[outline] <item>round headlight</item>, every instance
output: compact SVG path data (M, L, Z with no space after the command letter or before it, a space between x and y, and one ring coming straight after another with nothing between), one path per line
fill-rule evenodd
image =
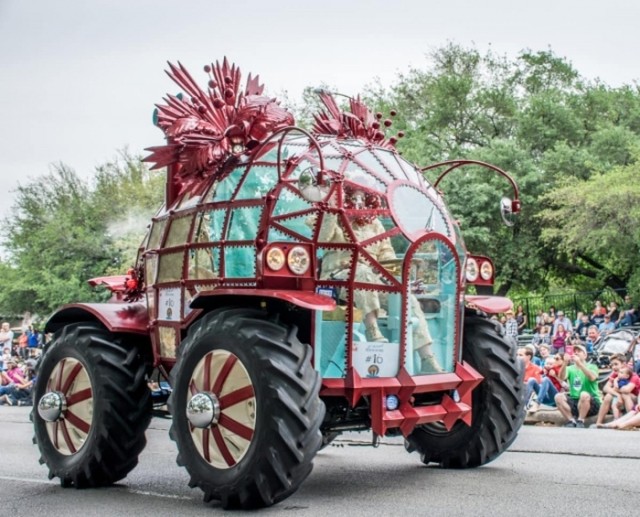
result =
M278 271L282 269L285 263L285 257L284 253L280 248L276 247L272 247L267 251L266 261L267 265L270 269L274 271Z
M301 275L307 272L310 266L310 259L309 255L307 251L304 247L300 246L295 246L288 252L287 259L288 267L294 274Z
M480 275L483 280L487 281L491 279L493 274L493 268L490 262L486 261L484 262L483 262L480 268Z
M477 262L474 258L470 258L467 260L466 271L466 280L469 282L475 282L477 279L479 274L479 270Z

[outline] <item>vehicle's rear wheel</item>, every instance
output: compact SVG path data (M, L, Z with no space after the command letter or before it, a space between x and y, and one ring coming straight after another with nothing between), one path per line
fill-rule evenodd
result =
M311 363L312 348L299 342L294 329L266 320L264 312L247 309L221 309L206 315L189 330L189 335L180 347L178 360L171 373L173 390L169 400L169 409L173 418L170 434L179 447L178 464L185 467L191 476L190 486L198 486L204 491L204 501L220 500L224 508L252 508L268 506L283 500L296 490L312 469L312 460L323 442L319 429L326 408L319 398L320 378Z
M150 394L145 379L147 366L137 349L100 327L90 324L74 324L63 328L40 360L34 391L34 406L31 416L34 425L35 439L41 454L40 462L49 466L49 478L58 477L62 486L73 486L77 488L104 486L124 478L137 464L139 454L146 444L145 433L151 418Z
M472 422L469 426L459 420L449 431L442 424L430 424L417 427L407 439L406 446L409 451L418 450L425 465L432 462L447 468L463 468L476 467L492 461L508 448L515 438L524 418L524 398L523 371L516 355L516 348L506 340L501 329L485 317L468 310L464 323L463 358L485 378L474 391L472 398Z

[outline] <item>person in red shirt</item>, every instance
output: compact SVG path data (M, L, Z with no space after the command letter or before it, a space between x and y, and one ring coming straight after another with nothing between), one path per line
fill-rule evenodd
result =
M640 391L640 377L625 363L619 370L617 379L614 380L614 387L618 390L616 395L619 399L621 408L626 412L632 411L638 400L638 394Z
M559 378L559 373L563 363L563 357L558 354L547 357L543 368L543 375L542 380L539 384L533 381L528 381L536 395L536 401L532 401L529 406L528 413L535 413L539 408L541 404L556 407L555 395L563 390L562 384Z
M529 409L530 405L530 401L534 391L537 391L534 386L539 386L542 381L542 368L536 365L532 362L533 356L533 350L527 346L519 348L517 353L519 358L523 363L524 375L524 382L526 386L525 403Z
M617 384L618 373L622 368L626 366L626 359L624 355L620 354L614 354L610 359L609 364L612 371L607 381L602 390L604 395L602 404L599 411L596 422L596 426L601 426L604 422L605 417L612 408L613 404L617 406L618 410L614 412L614 417L617 419L619 410L632 411L637 401L638 393L640 390L640 378L634 373L629 377L628 382L621 387Z

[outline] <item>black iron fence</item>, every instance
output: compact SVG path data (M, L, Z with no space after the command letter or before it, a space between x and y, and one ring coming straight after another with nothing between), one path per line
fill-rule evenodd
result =
M573 322L580 311L586 314L590 315L594 308L596 300L600 300L605 308L611 301L615 301L620 307L627 290L621 289L604 289L606 290L578 292L563 294L552 294L519 298L513 298L514 310L521 304L528 319L528 323L527 327L531 329L535 328L535 320L538 310L542 310L542 312L549 312L550 307L554 307L557 313L560 309Z

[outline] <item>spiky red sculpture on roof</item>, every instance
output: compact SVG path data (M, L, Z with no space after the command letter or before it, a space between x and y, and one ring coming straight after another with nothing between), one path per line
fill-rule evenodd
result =
M276 100L262 95L264 87L259 82L259 76L253 77L249 74L244 91L240 91L241 70L224 58L222 65L218 62L204 67L205 72L209 75L208 90L202 90L180 62L176 65L169 63L168 75L185 93L164 97L164 104L157 104L157 124L168 138L165 145L148 148L151 153L144 161L153 163L151 170L169 166L167 201L169 205L180 193L196 190L208 177L225 174L224 164L231 158L250 153L276 132L295 123L293 115L280 106ZM350 98L350 111L342 111L330 91L322 91L319 95L327 110L314 115L313 133L364 140L381 147L393 147L402 133L387 139L382 129L391 126L391 119L381 122L382 114L373 114L359 98Z
M252 78L250 73L244 91L240 91L241 72L234 64L230 65L225 57L224 62L205 66L204 70L210 77L207 91L202 90L183 66L169 63L170 70L166 72L176 84L182 88L186 95L168 95L164 100L166 104L158 104L158 125L167 137L167 144L147 149L153 153L144 160L155 163L151 169L180 164L172 180L181 185L181 190L219 171L220 167L228 158L250 152L277 130L294 124L294 117L277 103L275 99L263 96L263 86L259 82L259 77Z
M393 148L398 138L404 135L400 132L397 136L387 139L381 127L380 121L382 117L381 113L373 114L360 98L359 96L355 98L349 97L350 112L341 110L330 91L319 91L319 96L327 110L314 115L314 121L313 132L317 134L324 134L335 135L339 138L350 138L364 140L381 147ZM387 129L392 123L391 119L387 119L382 123ZM391 116L395 116L395 112L391 112Z

